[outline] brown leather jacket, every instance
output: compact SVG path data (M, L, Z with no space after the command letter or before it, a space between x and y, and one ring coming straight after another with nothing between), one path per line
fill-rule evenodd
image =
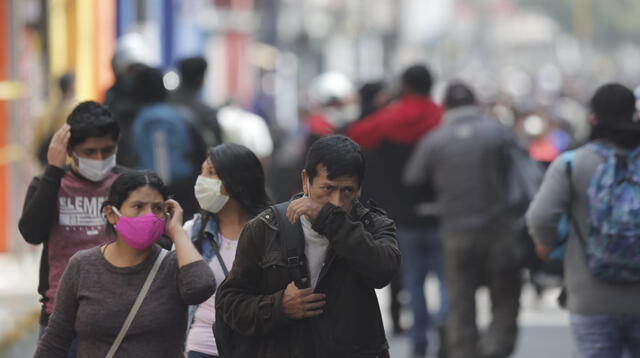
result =
M313 229L329 239L330 247L315 290L326 295L326 305L322 314L314 318L295 320L288 318L282 310L282 295L287 284L292 281L292 272L285 264L280 245L278 224L272 210L268 209L247 224L241 235L234 264L229 276L218 289L216 300L217 317L222 318L235 331L250 338L257 350L255 357L274 358L298 357L303 358L338 358L343 357L380 358L389 357L388 347L375 290L386 286L396 274L400 263L400 252L397 246L395 223L381 210L374 207L368 208L356 200L350 213L327 203L313 223Z

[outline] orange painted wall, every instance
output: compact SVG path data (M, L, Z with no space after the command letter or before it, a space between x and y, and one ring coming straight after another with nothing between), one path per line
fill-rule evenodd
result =
M111 59L115 48L116 26L116 1L100 1L96 3L95 11L96 27L95 36L96 66L96 88L97 100L102 102L106 90L113 84L114 78L111 63Z

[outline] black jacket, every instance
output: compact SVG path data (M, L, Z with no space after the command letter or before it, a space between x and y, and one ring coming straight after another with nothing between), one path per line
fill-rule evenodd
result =
M388 348L375 289L384 287L394 278L400 263L400 255L395 237L395 224L380 209L366 207L357 201L349 214L340 208L326 204L313 224L313 229L328 238L330 244L315 292L326 294L326 305L321 315L310 319L294 320L286 317L282 309L282 298L285 287L293 280L291 271L285 264L280 245L278 223L271 209L265 211L246 225L241 235L234 265L228 278L219 287L216 298L217 317L221 317L235 331L243 335L250 336L257 346L256 357L267 358L303 357L307 358L374 357L389 357Z
M362 185L364 198L375 200L399 226L425 227L432 227L438 225L435 216L419 213L419 206L426 204L431 205L436 201L432 186L427 183L417 186L408 186L403 183L402 178L405 167L414 149L414 145L400 143L384 140L378 148L364 151L367 167L367 174Z

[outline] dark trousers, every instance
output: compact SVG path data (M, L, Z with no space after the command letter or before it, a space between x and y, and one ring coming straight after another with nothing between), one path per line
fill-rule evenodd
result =
M426 354L428 344L427 337L428 330L432 327L432 318L429 313L425 291L425 281L429 273L433 273L439 282L440 294L440 307L435 317L436 324L445 319L447 314L447 296L442 267L442 252L440 239L436 227L414 227L398 225L397 235L402 256L403 282L411 298L411 306L413 317L413 324L410 331L415 355L420 356Z
M447 336L449 352L449 358L508 357L514 351L517 335L517 319L521 286L519 270L513 265L513 241L509 233L492 233L475 232L471 233L444 233L444 244L445 276L448 289L450 310L447 322ZM480 338L476 324L476 308L475 297L477 289L482 286L487 286L490 292L492 320L486 333Z
M391 294L389 306L389 310L391 315L393 331L395 333L401 333L403 329L400 323L400 319L402 307L399 297L400 293L402 290L402 273L403 272L399 271L395 278L394 278L389 285L390 286Z

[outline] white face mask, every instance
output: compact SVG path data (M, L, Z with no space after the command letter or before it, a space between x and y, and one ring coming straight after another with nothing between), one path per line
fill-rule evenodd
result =
M80 174L85 178L94 182L98 182L104 179L111 171L116 165L116 156L115 154L104 160L95 160L84 158L78 157L74 152L73 155L78 161L77 169Z
M221 194L222 181L220 179L208 178L200 175L197 179L194 190L197 201L202 209L212 213L218 213L225 205L229 199L229 196Z

